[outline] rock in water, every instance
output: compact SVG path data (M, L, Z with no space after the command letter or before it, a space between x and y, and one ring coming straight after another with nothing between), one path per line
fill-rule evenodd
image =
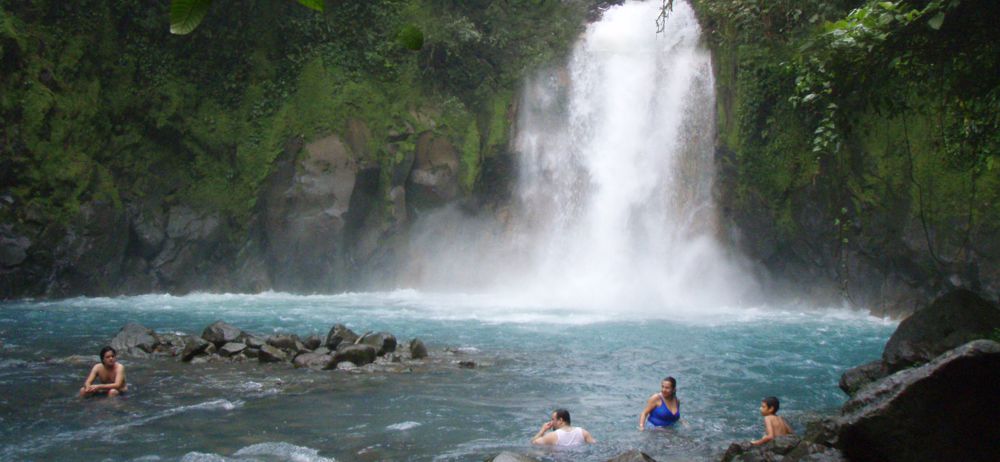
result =
M370 345L362 344L353 344L340 347L333 356L333 360L331 364L336 364L345 361L349 361L359 366L369 364L375 361L376 355L376 349Z
M277 348L270 345L263 345L260 349L258 356L258 358L261 363L278 362L287 361L288 358L285 352Z
M890 338L883 351L883 360L889 372L894 372L919 364L926 363L944 352L976 339L988 338L995 329L1000 328L1000 308L995 304L985 300L971 291L960 289L941 296L924 309L919 310L902 322Z
M424 358L428 356L428 351L426 347L422 341L418 339L414 338L409 345L410 351L410 355L411 359L420 359Z
M607 460L606 462L657 462L653 458L641 451L633 449Z
M539 460L528 456L507 451L505 451L493 457L486 460L486 462L539 462Z
M298 336L293 334L276 334L278 335L273 335L267 338L266 343L277 348L288 351L293 351L295 352L304 351L306 348L301 342Z
M247 347L245 344L237 342L229 342L222 346L219 350L219 354L224 357L232 357L237 355L244 351Z
M352 344L360 337L344 325L338 323L333 326L327 336L324 345L332 350L336 350L341 343Z
M317 353L304 353L294 357L293 364L297 367L306 367L316 369L323 369L328 367L333 359L332 355Z
M203 332L202 338L212 343L217 347L221 347L227 343L240 341L244 335L243 331L220 320L206 327Z
M360 339L359 343L373 346L376 350L376 354L379 356L383 356L387 353L395 351L397 344L396 338L391 334L387 332L379 332L375 333L367 334Z
M191 335L186 337L185 347L181 355L183 362L191 361L196 356L205 352L211 343L202 338Z
M850 460L863 462L895 460L918 461L996 461L1000 443L1000 403L1000 344L989 340L976 340L949 351L923 366L898 372L862 389L843 406L837 445Z
M124 326L121 329L111 341L110 346L116 350L119 355L136 356L145 356L153 352L160 341L157 335L154 331L136 323L129 323Z

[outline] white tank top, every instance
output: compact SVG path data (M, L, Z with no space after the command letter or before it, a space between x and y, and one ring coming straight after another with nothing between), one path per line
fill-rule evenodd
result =
M578 427L575 427L570 430L557 429L555 432L557 436L557 446L571 446L580 445L585 442L582 429Z

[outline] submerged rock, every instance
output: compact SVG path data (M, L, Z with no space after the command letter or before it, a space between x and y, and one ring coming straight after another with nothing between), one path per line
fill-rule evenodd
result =
M766 462L782 460L786 460L784 456L792 451L801 443L802 439L796 435L777 436L771 441L759 446L753 446L748 442L734 443L729 446L722 458L722 462Z
M839 423L838 446L851 461L882 461L889 460L930 461L948 460L963 461L985 461L996 460L1000 430L1000 396L997 386L1000 381L1000 344L987 340L976 340L949 351L923 366L898 372L862 389L844 405Z

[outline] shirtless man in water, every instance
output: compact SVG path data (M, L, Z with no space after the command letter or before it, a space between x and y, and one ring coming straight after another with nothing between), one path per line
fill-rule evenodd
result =
M125 380L125 367L116 361L116 352L111 346L106 346L100 350L101 363L94 365L84 384L79 393L80 398L105 393L110 397L117 396L127 391L127 386ZM94 385L95 379L99 380L100 384Z

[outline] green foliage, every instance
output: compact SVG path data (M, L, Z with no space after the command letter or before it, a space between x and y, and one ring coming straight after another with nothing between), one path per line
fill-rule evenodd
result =
M183 35L190 33L200 24L206 15L211 4L211 0L172 0L170 7L170 31L172 34Z
M424 39L424 34L419 28L411 24L408 24L402 28L397 36L397 40L406 48L413 51L418 51L423 47Z

